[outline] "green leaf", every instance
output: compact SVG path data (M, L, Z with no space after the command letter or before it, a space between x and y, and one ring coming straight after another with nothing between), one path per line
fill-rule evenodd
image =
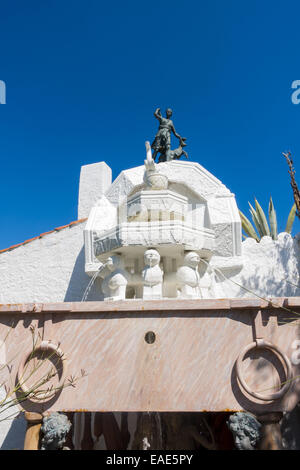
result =
M270 232L269 226L264 212L257 200L255 198L255 205L257 216L260 222L263 231L264 237L265 235L269 236L271 235Z
M249 208L252 218L252 219L258 232L260 237L263 237L264 235L263 229L260 223L260 221L257 215L256 211L248 201L248 203L250 207L250 210Z
M291 233L292 228L294 221L296 213L296 204L294 203L289 214L285 230L285 232L290 233Z
M269 206L269 215L270 227L271 235L273 240L277 240L277 218L275 209L273 204L272 197L270 197Z
M259 238L252 224L251 223L244 214L240 211L239 212L242 223L242 227L244 231L248 236L248 237L253 238L257 241L259 241Z

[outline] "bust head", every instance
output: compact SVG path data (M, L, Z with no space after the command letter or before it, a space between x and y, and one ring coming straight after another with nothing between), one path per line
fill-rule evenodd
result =
M184 258L184 265L194 268L196 268L198 265L200 261L200 256L195 252L190 252L186 254Z
M42 439L42 450L57 450L62 448L65 442L67 434L70 430L71 424L67 416L59 412L55 412L48 416L43 419L43 424L41 430L44 435Z
M167 108L166 111L166 116L169 120L172 116L173 112L171 108Z
M148 266L152 267L159 264L160 260L160 256L157 250L153 249L149 249L145 251L144 256L144 262L146 266Z
M237 412L229 417L227 424L232 433L234 438L235 444L238 450L254 450L261 437L261 425L255 417L249 413L245 412Z

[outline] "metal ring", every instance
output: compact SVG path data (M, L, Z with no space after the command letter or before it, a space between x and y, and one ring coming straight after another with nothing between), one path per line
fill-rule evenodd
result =
M47 391L36 396L35 396L29 398L27 399L33 402L39 402L43 400L48 400L54 396L59 390L63 388L64 383L65 379L66 367L65 361L62 358L64 355L63 351L55 344L50 341L42 341L40 345L33 352L42 351L42 352L47 351L51 352L60 358L62 366L61 377L58 384L53 391ZM18 371L18 381L20 381L23 376L25 371L25 367L28 360L32 354L32 350L30 353L26 355L21 363L20 363ZM20 387L24 393L29 393L30 391L26 385L24 381ZM46 357L45 359L50 359Z
M236 364L236 373L240 384L247 393L253 397L263 401L273 401L283 397L289 389L291 384L291 380L293 376L292 367L289 358L275 345L269 342L262 339L260 339L251 343L244 348L238 357ZM285 367L286 380L284 384L280 390L271 394L263 395L257 392L252 391L245 381L243 377L241 372L243 359L249 351L256 348L267 349L272 351L276 356L280 358L282 363Z

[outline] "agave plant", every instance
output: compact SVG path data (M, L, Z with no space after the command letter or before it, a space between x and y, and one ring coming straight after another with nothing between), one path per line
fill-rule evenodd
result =
M272 197L270 197L268 212L269 214L269 224L265 214L262 208L255 198L255 209L249 202L251 216L254 226L252 224L244 214L240 211L239 211L242 223L242 227L244 231L247 236L253 238L258 242L259 242L262 237L267 236L271 236L273 240L277 240L277 218L275 209L273 204ZM296 211L296 204L293 204L287 220L285 232L291 233L292 228L295 217Z

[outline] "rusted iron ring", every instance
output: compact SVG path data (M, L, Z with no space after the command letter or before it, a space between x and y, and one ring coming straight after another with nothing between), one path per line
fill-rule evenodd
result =
M243 349L238 357L236 364L236 372L238 380L243 389L250 395L255 398L264 401L273 401L282 398L286 394L290 387L293 376L292 367L289 358L281 351L279 347L269 342L262 339L258 339L248 345ZM284 384L280 390L271 394L262 395L262 394L251 390L245 381L243 377L241 372L242 368L242 363L244 358L249 351L256 348L267 349L271 351L278 357L283 365L285 370L286 380Z
M66 362L63 358L64 354L62 350L56 344L49 341L42 341L40 345L36 348L35 348L34 352L47 352L52 353L49 357L45 357L45 359L48 359L54 355L58 357L61 361L62 368L58 385L55 386L53 390L50 389L46 391L35 396L33 391L33 396L31 396L27 399L33 402L39 402L44 400L48 400L51 398L63 388L65 379L66 367ZM24 394L30 393L30 389L26 386L25 381L21 381L25 374L26 364L32 356L32 350L29 354L25 355L22 361L19 366L18 373L18 382L21 383L20 387ZM43 386L48 387L47 382Z

